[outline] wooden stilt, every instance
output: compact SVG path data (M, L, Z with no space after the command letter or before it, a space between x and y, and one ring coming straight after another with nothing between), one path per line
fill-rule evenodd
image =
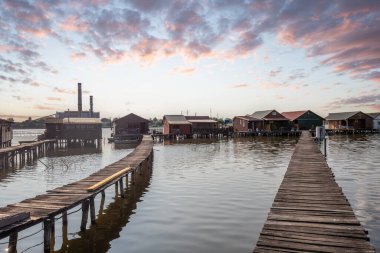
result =
M15 232L11 234L10 234L9 238L8 251L10 253L16 253L17 251L17 246L18 234L19 233Z
M125 196L123 186L122 176L119 180L120 195L123 199Z
M90 200L86 200L82 202L82 219L80 228L83 232L86 228L88 217L89 201Z
M95 207L94 201L94 197L91 197L90 200L90 212L91 224L95 224L96 222Z
M45 219L44 222L44 251L45 253L49 253L51 248L51 220L49 219Z
M68 223L67 211L64 211L62 214L62 221L63 225L67 225Z

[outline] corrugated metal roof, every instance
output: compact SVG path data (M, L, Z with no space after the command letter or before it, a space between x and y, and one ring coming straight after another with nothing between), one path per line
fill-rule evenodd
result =
M261 119L255 118L248 115L244 116L236 116L233 118L238 118L249 121L262 121Z
M171 124L191 124L190 122L186 120L185 116L181 115L164 115L164 117L170 125Z
M122 119L126 119L130 118L136 120L147 122L148 122L150 121L137 115L133 113L131 113L127 115L117 119L112 122L116 122Z
M292 121L298 118L307 112L308 111L294 111L290 112L282 112L281 114L288 119Z
M329 113L329 115L324 119L329 120L345 120L355 115L361 111L357 111L355 112L349 112L333 113Z
M250 115L251 117L259 119L262 119L273 111L275 110L266 110L264 111L257 111Z
M195 120L187 120L191 123L217 123L217 122L216 120L208 119L197 119Z
M368 115L374 118L374 119L379 117L380 116L380 112L376 112L378 113L367 113Z
M210 119L210 117L208 116L185 116L185 119L188 120L203 120Z
M65 118L61 119L57 118L47 118L46 121L46 123L53 123L58 124L56 123L69 124L101 124L101 122L99 118Z

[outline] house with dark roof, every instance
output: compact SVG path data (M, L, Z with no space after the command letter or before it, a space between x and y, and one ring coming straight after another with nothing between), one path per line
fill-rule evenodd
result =
M369 113L367 114L373 118L373 129L375 129L380 130L380 112L376 112L378 113Z
M131 113L123 117L117 119L112 122L114 136L133 135L143 134L147 134L149 130L149 120L148 120L137 115L133 113Z
M309 110L304 110L306 111L300 111L282 112L281 114L292 122L292 127L296 128L298 130L307 130L311 129L314 130L316 126L322 126L323 124L324 118Z
M7 120L1 119L0 120L0 148L3 148L11 146L12 139L13 137L12 126L12 122Z
M253 118L258 119L255 123L255 128L256 130L265 131L275 131L288 130L290 126L289 124L289 120L277 111L275 110L267 110L265 111L257 111L250 115L249 116Z
M243 133L254 132L256 128L255 122L259 122L262 120L260 119L254 118L248 115L246 116L235 116L233 119L233 128L234 132L239 133Z
M326 129L342 129L363 130L369 130L373 128L373 118L367 114L364 113L360 111L355 111L357 112L347 112L335 113L331 113L325 118L326 120Z
M217 121L212 119L208 116L185 116L185 119L189 122L190 122L192 127L191 128L193 134L209 134L213 133L216 128L217 130L219 126Z
M182 115L164 115L163 120L163 134L166 135L172 135L170 134L179 135L177 134L185 135L189 135L193 132L191 130L192 126L190 122Z

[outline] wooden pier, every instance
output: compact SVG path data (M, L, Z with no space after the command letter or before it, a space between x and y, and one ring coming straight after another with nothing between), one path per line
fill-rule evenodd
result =
M274 201L255 248L253 252L376 252L370 244L366 232L357 219L349 203L341 189L335 181L334 176L319 148L313 141L309 132L303 132L296 147L283 180Z
M27 164L33 163L37 159L45 154L47 150L55 148L56 144L56 140L51 139L45 140L26 143L17 146L13 146L5 148L0 149L0 169L3 168L14 167L18 164L22 165Z
M96 221L94 198L100 192L103 199L105 195L105 189L111 185L115 185L115 192L119 192L121 197L125 198L125 188L130 184L134 184L139 181L136 178L145 176L152 169L153 153L153 142L151 136L144 136L141 142L132 153L129 154L124 158L102 169L86 178L49 191L45 194L0 208L0 239L9 236L9 243L8 252L16 252L18 232L43 221L44 233L44 252L50 252L51 248L51 240L54 240L54 224L57 216L61 216L63 224L67 224L68 210L80 205L82 212L82 218L80 226L81 231L85 231L89 214L90 212L90 220L93 225ZM13 216L18 215L18 217Z

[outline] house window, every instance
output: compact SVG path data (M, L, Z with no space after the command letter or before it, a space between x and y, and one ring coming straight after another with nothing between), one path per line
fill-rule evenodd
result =
M277 115L277 114L274 110L272 113L273 116Z
M243 127L245 127L245 121L243 121Z

